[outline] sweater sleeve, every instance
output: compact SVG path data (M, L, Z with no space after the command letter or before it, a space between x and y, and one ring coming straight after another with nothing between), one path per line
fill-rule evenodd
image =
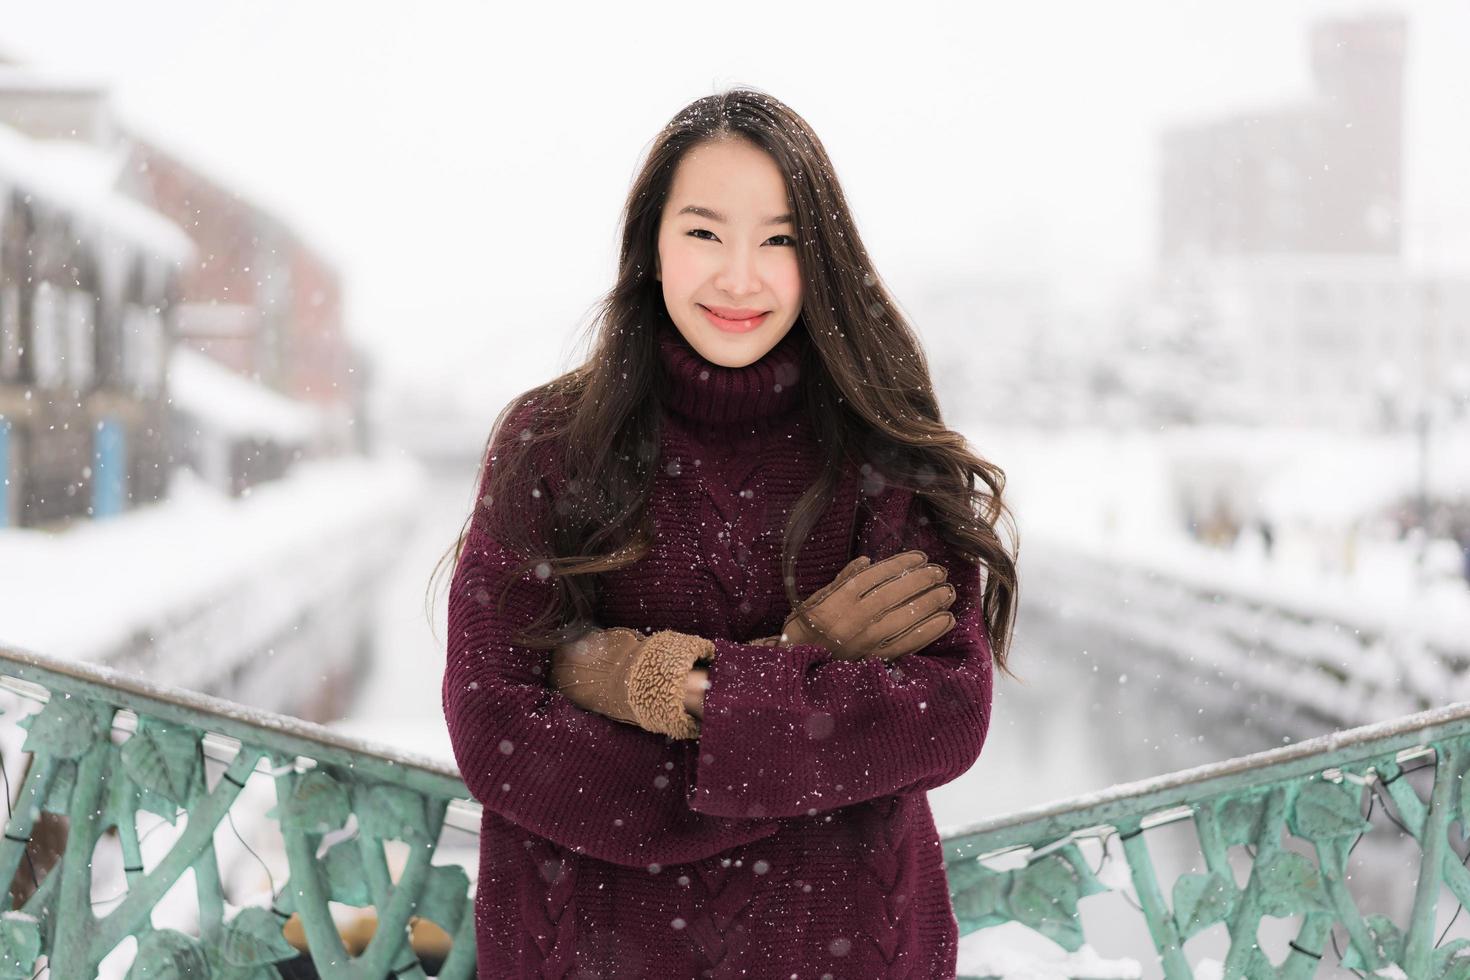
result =
M487 465L467 539L452 577L448 605L447 659L442 688L443 706L453 752L468 790L484 807L546 839L601 860L632 867L688 862L776 833L780 825L773 819L749 820L697 812L688 807L683 786L687 754L697 749L697 742L679 742L584 710L547 683L552 652L514 643L511 637L541 614L554 595L553 580L533 569L513 579L516 558L493 528L497 519L482 517ZM496 612L500 591L511 585L502 612Z
M963 560L920 518L918 502L908 490L891 489L860 533L859 552L876 560L915 547L948 569L948 579L956 588L954 628L924 649L893 659L837 660L822 646L801 644L774 648L718 639L704 700L699 751L688 786L689 805L700 813L753 818L810 815L886 795L927 791L957 778L976 762L987 734L992 698L992 651L982 615L980 565Z

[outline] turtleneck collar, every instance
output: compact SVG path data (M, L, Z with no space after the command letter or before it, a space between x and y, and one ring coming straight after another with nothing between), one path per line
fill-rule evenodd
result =
M710 362L697 352L671 321L664 324L659 339L659 352L664 367L665 387L662 400L671 410L684 417L708 425L747 423L783 416L801 400L801 375L807 340L804 323L796 323L777 344L758 360L744 367L730 368Z

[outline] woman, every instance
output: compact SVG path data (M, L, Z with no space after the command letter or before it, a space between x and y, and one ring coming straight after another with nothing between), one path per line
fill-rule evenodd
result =
M593 356L582 366L516 399L497 419L481 468L479 498L455 553L443 697L451 741L468 788L484 806L476 910L480 977L642 977L953 977L958 932L926 793L973 765L989 727L993 665L1005 671L1016 597L1015 558L997 535L1004 475L942 424L921 349L869 262L821 141L792 109L763 93L737 89L689 104L660 132L626 200L618 280L602 306Z

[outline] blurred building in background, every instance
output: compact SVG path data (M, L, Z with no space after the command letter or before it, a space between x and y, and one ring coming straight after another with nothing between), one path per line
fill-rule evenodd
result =
M343 333L341 288L336 270L283 221L118 122L102 85L0 61L0 476L0 526L61 528L70 520L103 517L163 498L173 467L187 464L220 489L235 495L285 474L293 460L361 451L368 439L359 422L367 371Z
M115 189L115 163L102 148L118 139L96 87L47 79L13 67L0 68L0 475L0 526L46 527L87 516L106 516L163 497L173 458L165 372L180 275L194 254L192 243L176 225Z
M1318 22L1311 30L1310 57L1315 93L1308 102L1244 110L1221 118L1175 125L1161 135L1158 256L1162 263L1269 254L1324 254L1397 256L1401 250L1405 42L1407 27L1401 15L1378 15L1361 19Z
M0 62L0 476L0 644L86 660L324 722L345 711L373 655L378 586L416 518L414 474L370 453L361 419L367 373L344 332L342 288L337 269L281 217L119 121L103 85ZM77 594L86 598L86 616L69 607Z
M1400 13L1378 13L1318 20L1306 39L1313 89L1308 98L1181 122L1159 134L1155 270L1114 308L1078 309L1061 301L1057 282L978 275L935 284L917 301L923 323L972 340L944 363L932 366L946 406L966 419L1054 428L1099 423L1139 426L1221 423L1315 427L1351 431L1391 431L1465 421L1470 398L1470 278L1410 266L1405 257L1404 132L1408 24Z
M187 231L201 254L182 275L176 330L182 348L201 352L232 371L286 397L307 404L322 414L317 451L342 452L364 445L367 437L355 429L366 381L364 360L348 343L344 332L342 288L337 270L296 229L193 164L162 148L155 140L131 132L127 141L129 156L120 176L120 187ZM269 468L268 451L262 450L259 465Z
M1313 97L1302 103L1254 109L1172 127L1160 139L1157 281L1128 347L1146 350L1127 369L1145 405L1166 420L1301 425L1364 430L1399 427L1441 403L1460 416L1470 389L1470 280L1414 270L1403 261L1403 137L1406 22L1396 13L1317 22L1309 35Z

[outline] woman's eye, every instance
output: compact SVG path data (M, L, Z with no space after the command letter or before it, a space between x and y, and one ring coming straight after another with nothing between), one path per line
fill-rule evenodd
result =
M704 240L717 240L719 239L706 229L696 228L687 232L688 235L698 237L702 235L709 235L710 239L701 239ZM795 246L795 240L791 235L775 235L771 240L781 239L785 240L784 244Z

